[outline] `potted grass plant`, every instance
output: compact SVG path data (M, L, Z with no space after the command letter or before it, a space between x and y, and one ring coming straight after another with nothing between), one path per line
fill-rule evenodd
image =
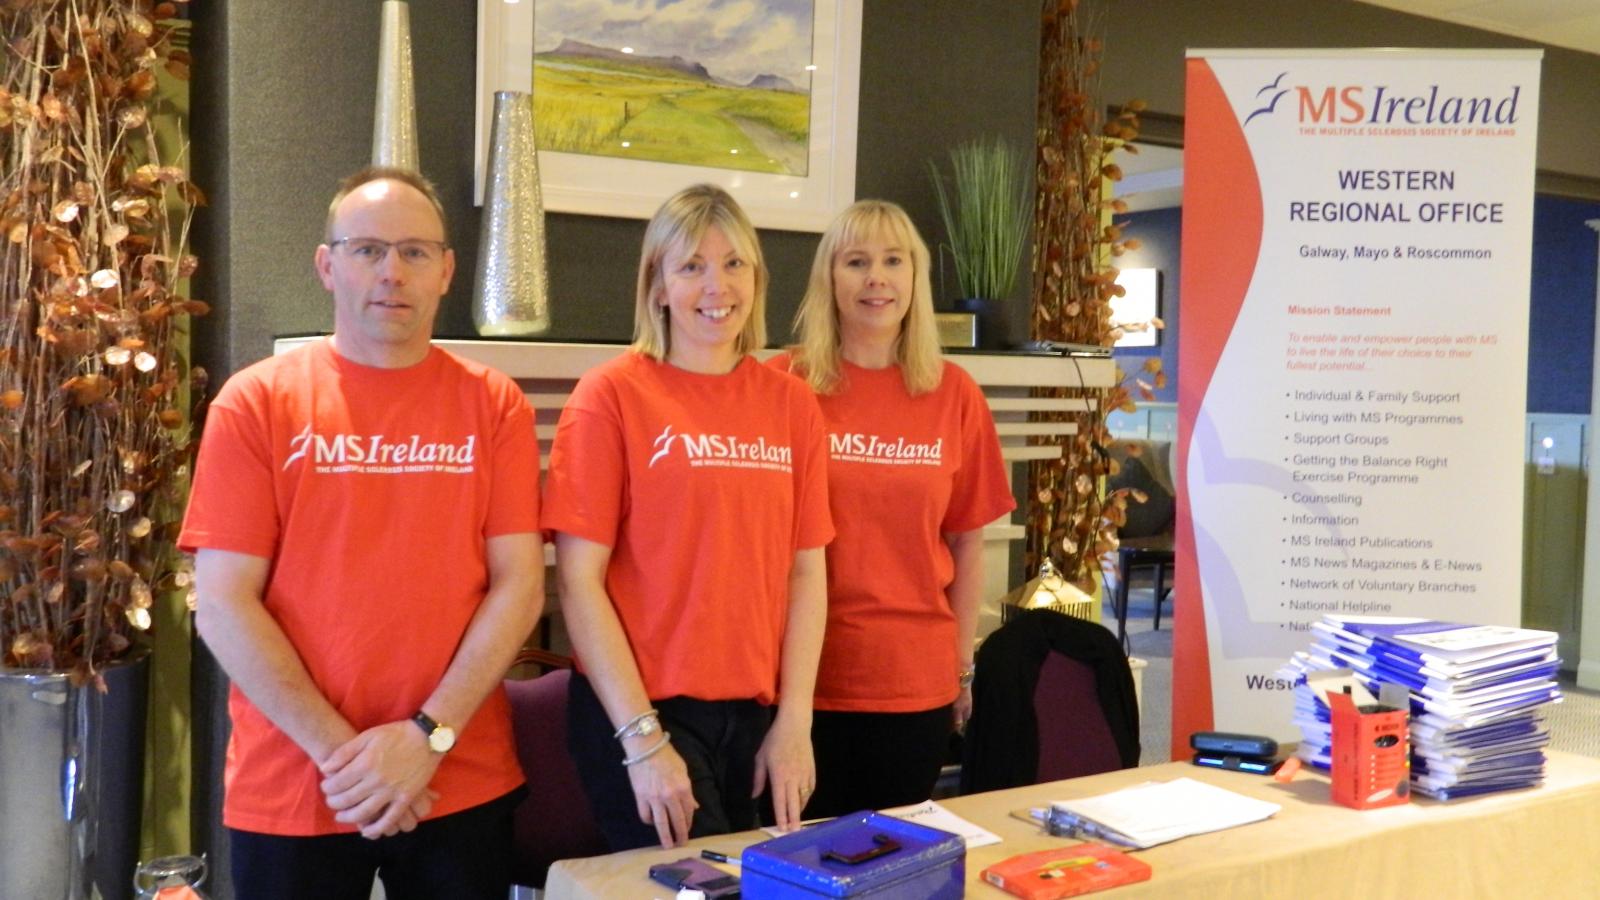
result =
M159 597L179 602L191 578L173 544L190 455L190 390L203 376L185 363L188 316L205 313L206 305L184 295L197 261L186 253L188 210L201 201L183 169L162 158L154 133L158 72L185 78L189 61L165 21L177 5L153 0L0 3L0 26L7 50L0 67L0 530L0 821L16 826L0 846L5 895L56 898L125 896L137 857L147 669L142 637Z
M949 179L931 160L928 165L947 239L962 297L956 303L957 309L978 314L981 340L986 346L994 346L1001 336L996 321L996 305L1008 297L1015 286L1032 214L1029 168L1025 155L1000 136L961 143L949 151Z

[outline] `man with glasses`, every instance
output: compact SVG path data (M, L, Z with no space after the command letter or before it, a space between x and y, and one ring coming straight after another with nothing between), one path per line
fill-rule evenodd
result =
M198 630L232 680L224 820L231 838L233 881L237 898L368 897L376 873L391 897L504 898L508 892L512 810L522 785L501 679L542 611L543 552L537 526L538 453L532 411L514 381L430 345L432 324L455 269L441 206L431 185L415 172L373 167L346 179L329 208L324 241L314 254L317 276L333 296L333 336L249 367L231 378L211 405L180 545L196 553Z

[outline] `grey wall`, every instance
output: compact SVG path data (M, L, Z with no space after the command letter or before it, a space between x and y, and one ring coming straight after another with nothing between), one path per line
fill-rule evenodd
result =
M277 0L271 3L197 4L195 146L198 181L211 192L213 203L200 224L204 296L218 303L220 313L201 324L202 359L220 375L269 354L273 334L330 329L332 308L309 267L329 196L339 177L364 165L369 157L380 6L376 0ZM871 0L864 5L856 194L885 197L905 204L933 243L941 232L924 165L961 139L998 132L1031 147L1038 29L1032 4L1007 0ZM450 217L450 238L458 249L458 274L436 330L442 336L472 333L468 307L479 213L471 203L476 5L469 0L412 0L411 13L422 169L437 183ZM623 340L631 334L632 294L643 221L551 214L548 227L554 338ZM786 335L816 244L815 234L763 231L763 245L773 272L769 324L776 339Z
M1184 61L1186 48L1323 47L1375 47L1536 48L1540 44L1345 0L1205 0L1087 0L1086 5L1105 17L1106 52L1101 91L1109 103L1138 98L1148 101L1152 111L1175 115L1183 114ZM1559 48L1544 47L1537 163L1542 172L1600 181L1600 116L1593 99L1600 82L1600 56ZM1555 185L1566 179L1549 179Z

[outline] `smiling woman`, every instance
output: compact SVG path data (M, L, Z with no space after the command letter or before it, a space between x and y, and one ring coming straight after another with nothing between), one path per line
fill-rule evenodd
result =
M754 229L736 202L721 188L697 184L664 202L646 229L637 283L635 341L632 351L585 373L562 412L551 454L542 526L555 533L563 612L582 672L570 681L569 744L597 819L613 851L753 828L759 819L755 795L763 793L779 827L794 828L816 783L810 743L811 708L825 607L823 548L833 536L825 485L826 435L818 406L801 382L757 363L749 354L763 345L767 272Z
M819 785L805 812L811 818L917 803L929 797L946 755L949 734L971 714L974 646L982 579L981 528L1013 507L996 432L980 388L961 368L942 360L934 327L927 247L903 209L885 201L860 200L841 213L820 241L797 322L802 344L769 364L802 376L815 391L830 433L829 490L838 538L826 549L829 580L826 636L819 670L813 730Z

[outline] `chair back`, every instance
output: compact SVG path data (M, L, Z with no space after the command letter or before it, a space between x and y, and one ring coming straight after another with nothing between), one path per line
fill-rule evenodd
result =
M986 639L978 650L973 713L963 740L962 793L1002 789L1137 766L1139 754L1138 710L1131 670L1117 638L1102 625L1045 609L1023 610Z
M608 853L608 847L593 817L567 743L566 708L571 670L560 669L530 680L507 679L504 683L511 705L518 757L527 783L528 795L514 812L514 840L513 879L516 884L543 889L550 864L558 860Z
M1038 726L1039 758L1036 780L1040 783L1122 769L1117 745L1097 695L1094 671L1084 663L1053 651L1047 654L1040 669L1038 682L1033 695L1033 705Z

